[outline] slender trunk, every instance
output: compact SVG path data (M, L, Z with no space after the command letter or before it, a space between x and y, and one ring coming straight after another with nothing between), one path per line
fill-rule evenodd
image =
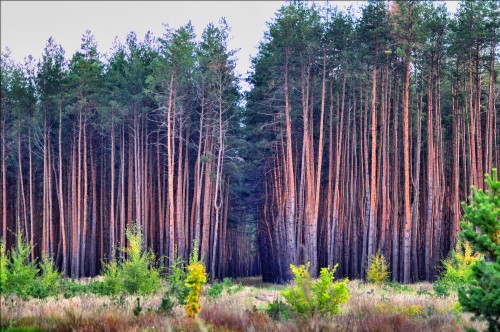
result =
M495 72L495 35L490 48L490 73L489 78L488 101L487 117L486 126L486 150L485 165L484 170L488 173L490 172L493 166L493 146L493 137L495 137L493 127L494 122L495 106L495 89L494 85L495 77L494 78Z
M185 253L184 242L185 231L183 227L184 223L183 220L184 216L183 205L183 197L184 195L183 188L183 132L182 115L179 118L179 140L178 138L179 144L179 152L175 154L178 155L177 176L176 209L177 243L177 254L181 257L185 257Z
M216 174L216 178L214 198L215 218L215 224L213 244L212 254L211 261L211 272L212 278L215 278L216 264L218 237L220 218L220 211L223 201L222 197L223 193L222 188L218 188L223 185L222 184L223 159L223 155L225 147L223 139L223 131L222 114L223 110L222 101L222 78L223 77L219 76L219 127L218 129L219 133L218 152Z
M92 196L92 202L91 225L90 253L90 276L96 276L97 254L96 231L97 227L97 175L93 144L91 139L90 144L91 174Z
M83 221L81 255L81 268L80 275L85 277L86 273L85 269L86 265L86 260L85 262L86 254L87 233L88 215L88 184L87 149L87 114L85 114L84 122L83 137L83 178L84 176L83 185Z
M286 165L287 173L287 200L286 204L287 208L287 239L288 255L290 263L297 264L298 260L296 249L295 216L295 204L296 206L295 197L296 193L295 186L295 182L292 147L292 129L290 112L291 108L289 98L288 66L290 50L287 45L286 50L285 72L284 70L285 80L285 108L286 130L286 159L287 167ZM288 279L288 274L284 279Z
M201 248L201 257L204 262L208 263L209 258L210 246L210 237L211 213L211 200L212 184L212 180L210 175L212 171L212 157L206 162L205 181L204 179L205 185L203 197L204 197L203 208L203 218ZM207 154L213 152L213 129L212 132L207 138Z
M62 271L65 276L67 272L67 254L68 256L66 235L65 216L64 196L63 185L63 177L62 154L62 100L60 100L59 105L59 178L60 208L60 231L62 242L63 251L63 255ZM31 159L31 152L30 157Z
M318 236L316 235L319 214L320 196L321 178L321 174L323 159L324 137L324 116L326 93L326 47L323 50L323 68L322 87L321 104L320 125L320 129L318 147L318 156L316 176L315 204L314 211L314 216L313 223L314 227L313 234L313 252L316 257L312 266L311 265L312 271L318 271L318 264L317 251L318 253L317 240Z
M453 125L453 165L452 198L452 212L451 239L452 247L456 243L459 229L460 215L460 165L459 160L460 150L459 123L458 86L454 85L452 88L452 103Z
M21 141L21 131L20 120L19 118L18 127L18 161L19 177L21 194L22 204L22 219L21 224L23 224L25 234L24 236L25 240L30 238L29 234L29 230L27 222L27 206L24 188L24 183L22 166ZM49 170L50 172L50 167Z
M478 38L476 48L475 67L475 111L476 128L477 156L477 181L478 188L484 188L484 183L483 179L484 175L483 170L483 155L482 148L483 150L482 130L481 109L480 111L481 101L481 93L480 86L481 88L480 62L480 49L479 40Z
M122 193L121 197L120 220L121 224L120 225L120 246L125 248L126 244L125 236L126 220L126 202L125 193L126 193L125 174L125 124L122 125L121 146L121 169L120 173ZM121 258L123 258L123 254L121 251ZM128 194L130 195L130 191Z
M433 69L431 65L431 69L429 77L428 102L427 127L428 144L427 145L427 172L428 194L427 202L426 221L425 246L425 279L430 281L431 275L431 263L433 252L432 243L433 245L432 237L433 233L432 231L434 222L433 217L434 208L433 206L435 197L434 196L434 140L433 117L433 104L432 83Z
M115 135L114 114L114 110L113 108L111 119L111 158L110 162L111 172L111 181L110 206L109 235L109 255L111 260L115 260L115 139L116 141Z
M414 151L415 160L412 164L414 167L412 182L413 192L413 200L411 206L412 229L411 232L414 235L411 239L411 251L413 258L411 261L412 276L412 280L418 280L418 256L419 258L418 247L419 221L421 219L420 206L421 201L420 197L421 185L420 187L421 171L421 157L422 135L422 119L423 97L423 91L420 95L420 99L416 98L417 108L416 127L416 144ZM421 76L421 84L423 87L423 73Z
M399 253L400 237L399 201L400 193L399 185L400 175L399 157L398 140L399 123L398 119L399 111L399 93L398 93L395 104L394 112L393 135L393 165L394 163L393 170L394 174L393 179L393 197L392 202L393 210L392 217L393 221L392 240L392 276L393 280L400 280L399 275L399 267L400 257ZM397 84L395 91L398 91L399 84Z
M410 261L411 239L412 235L411 233L412 225L410 203L410 161L409 128L409 95L410 73L410 48L406 52L405 88L404 92L403 121L403 138L404 160L404 223L403 270L403 283L410 283Z
M327 207L326 221L327 225L327 235L326 239L327 255L327 264L329 264L333 261L332 224L331 219L332 221L333 195L333 156L334 152L333 143L334 145L333 138L333 78L330 82L330 107L329 130L329 154L328 167L329 171L328 174Z
M375 239L377 222L376 220L377 212L377 158L377 116L376 112L377 92L377 74L376 59L373 66L372 100L371 109L371 118L372 122L371 127L372 138L371 161L371 175L370 206L369 223L368 246L367 256L370 257L375 250L376 238ZM375 60L377 57L378 51L376 48L375 55Z
M475 109L473 106L473 83L472 56L469 50L469 104L470 126L470 155L471 163L472 181L471 185L479 186L479 180L477 172L477 166L476 147L477 149L476 140L476 118Z
M172 128L172 114L173 92L173 88L174 74L172 71L170 82L169 100L167 114L167 140L168 180L168 202L169 212L168 216L169 220L169 249L168 256L171 260L175 260L175 236L174 193L174 174L173 137L174 134Z

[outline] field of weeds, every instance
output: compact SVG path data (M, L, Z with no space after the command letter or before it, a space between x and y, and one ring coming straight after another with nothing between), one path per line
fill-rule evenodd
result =
M458 310L456 293L444 298L435 295L430 283L421 283L410 285L391 284L379 286L355 280L348 283L351 297L342 308L342 313L332 318L301 318L292 314L281 315L269 309L272 303L279 303L282 286L263 283L256 277L236 280L244 286L233 292L223 292L219 297L210 300L207 294L210 286L205 286L202 293L201 311L197 318L191 319L187 317L182 306L175 306L168 314L159 310L163 294L161 293L146 297L128 296L100 296L88 294L70 298L59 297L42 300L33 299L25 300L12 296L1 298L1 329L7 331L262 331L461 331L472 327L480 330L486 328L484 324L470 320L471 316Z

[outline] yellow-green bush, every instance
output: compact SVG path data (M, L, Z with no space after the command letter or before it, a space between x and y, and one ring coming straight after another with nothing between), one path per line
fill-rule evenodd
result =
M294 311L301 316L306 317L311 317L316 315L323 316L331 316L341 313L340 306L348 301L349 295L347 284L347 279L340 282L334 283L334 275L337 265L332 269L328 268L322 268L320 272L320 277L317 281L313 281L308 270L310 265L308 262L306 265L295 266L291 263L290 267L294 275L294 286L289 287L281 292L282 295Z
M107 293L111 295L125 291L130 294L152 294L159 290L161 284L160 269L156 267L156 260L152 251L143 249L143 237L140 230L134 226L126 231L126 235L128 242L128 246L124 248L120 248L126 255L126 259L122 262L112 261L104 265L103 273L104 279L104 287Z
M5 245L4 239L0 238L0 294L2 294L6 291L7 277L7 259Z
M24 241L20 230L16 235L16 246L11 250L10 257L7 257L4 240L0 239L0 293L9 293L14 294L24 299L32 297L39 298L45 298L51 296L57 296L61 291L61 283L62 279L61 275L57 270L53 258L44 253L42 261L38 263L40 270L37 266L37 261L30 258L33 245Z
M442 294L446 295L448 289L456 290L460 287L469 283L473 280L473 272L472 267L482 256L481 254L473 252L472 248L469 242L461 240L457 242L456 249L450 252L450 253L446 259L442 261L443 268L442 269L442 273L438 281L434 285L434 289L438 295Z
M426 313L425 312L422 305L416 304L405 307L403 307L400 312L409 317L420 316L424 315Z
M160 272L156 265L156 261L154 253L150 250L143 249L144 244L142 235L140 230L134 227L127 230L126 235L128 242L128 246L123 250L127 253L127 258L121 265L121 272L123 280L124 289L131 294L148 294L155 293L160 288L161 284Z
M121 269L116 261L112 261L104 265L103 270L103 274L104 278L103 283L104 293L107 295L117 295L123 291L123 285L121 273Z
M201 290L203 286L207 281L207 279L204 265L198 258L197 246L195 245L192 256L191 255L190 263L187 267L187 275L185 283L186 287L190 290L185 300L185 308L189 317L194 317L200 312L201 308L199 303Z
M372 283L378 285L382 285L387 283L389 279L388 265L385 257L379 250L375 255L371 255L369 259L367 274L367 279Z
M185 305L185 300L189 292L189 288L186 287L185 280L187 276L187 273L185 269L185 264L181 257L177 257L172 263L170 267L170 273L167 277L167 281L169 288L169 293L177 299L177 303L181 305Z
M7 278L6 279L6 292L15 294L20 297L25 298L29 296L30 287L35 280L39 270L36 266L36 261L30 261L31 245L23 242L21 232L18 232L16 242L16 247L11 251L9 260L7 260L7 267L5 270Z
M34 280L31 284L29 288L29 292L31 296L38 298L45 298L51 296L56 296L60 293L61 289L61 285L60 284L62 279L61 274L57 270L53 258L46 255L45 254L40 264L41 274L36 280Z

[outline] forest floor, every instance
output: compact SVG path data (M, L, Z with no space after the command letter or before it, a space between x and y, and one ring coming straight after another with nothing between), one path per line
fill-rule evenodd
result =
M5 331L211 331L401 331L407 332L418 331L462 331L471 327L482 330L486 327L483 323L470 321L471 315L456 310L457 296L453 294L445 298L436 297L430 283L420 283L409 285L392 284L381 287L355 280L348 283L351 298L342 308L342 313L332 318L313 318L309 319L293 318L273 320L268 313L269 304L279 297L279 292L284 286L262 283L259 278L244 278L235 281L244 285L236 293L228 294L226 290L218 299L210 301L203 295L201 303L201 312L197 319L190 319L186 316L183 308L177 305L170 315L158 312L163 293L139 298L142 309L139 315L132 313L137 303L137 296L117 297L86 295L66 299L61 296L44 300L33 299L25 301L15 297L0 297L0 330ZM206 296L207 286L201 294Z

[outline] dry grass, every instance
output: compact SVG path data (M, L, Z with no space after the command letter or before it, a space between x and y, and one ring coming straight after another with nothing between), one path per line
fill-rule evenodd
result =
M287 321L275 321L268 317L264 308L278 297L279 291L283 287L260 282L257 278L237 280L245 285L243 290L232 295L225 294L220 298L211 302L202 299L202 310L198 318L194 320L188 319L181 307L175 307L173 315L168 316L157 311L161 301L162 293L141 299L142 313L137 317L131 312L136 304L136 297L114 298L89 295L68 299L62 297L45 300L33 300L26 301L13 297L0 297L0 327L34 327L42 330L59 331L258 331L456 331L461 331L468 327L484 329L486 325L476 322L469 322L470 314L454 313L454 305L457 301L456 294L446 298L438 298L432 295L432 286L426 282L403 287L376 286L358 281L349 282L351 298L343 308L343 313L333 318L325 318L303 319L293 318Z

